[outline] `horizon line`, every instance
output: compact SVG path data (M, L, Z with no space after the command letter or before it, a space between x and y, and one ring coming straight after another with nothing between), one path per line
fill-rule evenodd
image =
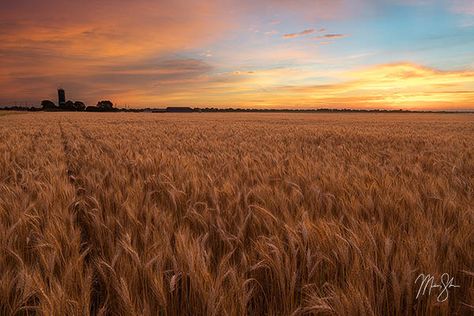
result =
M431 109L404 109L368 108L329 108L325 107L313 108L262 108L228 107L211 107L179 106L153 107L147 106L149 107L118 107L114 108L113 112L142 112L153 111L156 113L168 113L172 112L176 113L180 113L180 109L185 110L189 113L208 112L385 112L408 113L467 113L474 113L474 109L441 109L437 110ZM24 105L0 105L0 110L25 111L44 111L41 107ZM75 112L62 109L50 111L53 112ZM79 111L82 112L89 112L87 111Z

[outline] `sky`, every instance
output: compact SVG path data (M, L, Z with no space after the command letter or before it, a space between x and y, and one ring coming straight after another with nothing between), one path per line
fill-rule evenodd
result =
M118 107L155 107L178 106L267 108L335 108L445 110L474 110L474 0L433 1L413 0L169 0L81 0L0 0L0 105L38 105L42 99L57 100L56 90L59 86L66 90L67 99L83 101L93 106L100 100L111 100Z

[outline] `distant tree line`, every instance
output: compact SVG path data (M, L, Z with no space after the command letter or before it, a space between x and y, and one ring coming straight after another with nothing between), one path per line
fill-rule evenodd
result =
M99 101L96 106L86 106L82 101L68 101L58 107L53 101L47 100L41 101L41 108L35 107L12 106L0 107L0 110L21 111L76 111L99 112L130 112L169 113L196 113L214 112L237 113L322 113L473 113L473 111L423 111L398 109L394 110L374 109L349 109L345 108L341 109L324 108L314 109L271 109L239 108L227 108L205 107L201 108L197 107L178 107L156 108L115 108L113 103L108 100Z
M115 108L112 102L108 100L103 100L98 102L96 106L86 106L84 102L80 101L76 101L74 102L69 100L64 103L57 106L53 101L49 100L43 100L41 103L42 110L49 111L78 111L101 112L110 112L119 110Z

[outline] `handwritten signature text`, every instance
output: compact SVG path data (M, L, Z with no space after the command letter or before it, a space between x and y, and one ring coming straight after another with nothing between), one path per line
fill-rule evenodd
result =
M426 294L431 295L432 289L438 289L439 292L436 298L438 302L443 302L447 300L449 296L449 288L459 288L459 285L454 284L454 277L450 277L449 273L443 273L440 278L440 283L436 283L435 277L429 274L425 275L426 274L420 274L415 281L415 285L420 279L421 281L420 286L418 290L416 298L418 298Z

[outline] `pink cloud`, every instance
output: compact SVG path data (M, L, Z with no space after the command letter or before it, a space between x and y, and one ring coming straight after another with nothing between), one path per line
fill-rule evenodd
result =
M474 15L474 1L470 0L454 0L451 2L452 8L452 10L457 13L470 15Z

